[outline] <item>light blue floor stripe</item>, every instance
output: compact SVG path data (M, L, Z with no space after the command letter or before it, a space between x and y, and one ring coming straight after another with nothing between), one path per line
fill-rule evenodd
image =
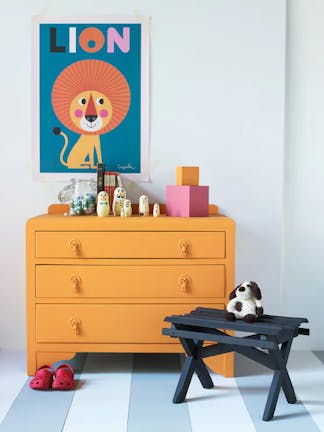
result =
M315 354L311 351L300 350L302 351L293 351L289 357L288 366L293 384L294 384L296 392L299 398L303 403L305 407L320 430L324 431L324 369L323 364Z
M73 400L62 432L94 432L98 431L123 432L127 432L127 424L130 392L132 373L132 365L133 355L126 353L89 353L80 378L80 386L77 390Z
M294 404L288 404L281 389L273 420L266 422L262 420L263 413L272 377L272 371L238 354L235 354L235 376L241 393L254 424L257 432L269 431L274 432L295 432L299 431L316 432L320 431L316 424L302 403L298 401Z
M127 432L191 432L190 419L186 403L178 404L173 404L172 399L180 374L180 362L178 354L134 354L133 363L133 374L131 386L129 411Z
M324 362L324 351L313 351L313 352L319 359L323 364Z
M7 414L0 425L0 432L59 432L63 429L65 420L75 393L75 391L56 391L52 390L44 391L38 391L30 389L29 382L32 378L28 378L9 410ZM74 359L64 362L71 364L75 371L81 371L87 355L77 355ZM76 382L75 389L79 375L77 372L75 375ZM56 367L63 362L58 362L53 366Z
M0 424L5 417L12 404L20 391L26 380L26 359L25 352L21 350L8 350L0 351Z
M200 432L205 431L207 432L226 431L230 432L235 431L242 431L255 432L255 427L238 388L235 378L226 378L211 371L210 372L214 386L211 390L203 388L196 374L194 372L186 397L186 402L188 407L191 423L192 432ZM181 355L181 362L183 366L185 355ZM231 411L232 407L235 407L235 416ZM215 424L215 428L210 427Z

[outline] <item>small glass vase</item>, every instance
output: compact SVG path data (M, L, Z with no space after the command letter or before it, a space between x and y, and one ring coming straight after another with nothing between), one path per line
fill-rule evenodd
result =
M71 182L60 191L58 195L58 200L62 203L70 203L70 216L81 215L87 215L96 213L96 205L97 185L95 179L71 179Z

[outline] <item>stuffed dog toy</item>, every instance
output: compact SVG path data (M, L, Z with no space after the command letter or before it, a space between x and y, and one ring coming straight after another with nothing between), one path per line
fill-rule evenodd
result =
M261 304L261 293L260 289L256 283L252 281L246 281L235 288L230 294L229 298L230 300L226 307L225 318L229 320L241 319L247 322L254 322L258 318L262 316L263 312L263 308Z

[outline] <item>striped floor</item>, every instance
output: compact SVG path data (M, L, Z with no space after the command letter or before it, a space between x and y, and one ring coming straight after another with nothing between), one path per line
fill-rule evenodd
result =
M216 430L247 432L257 431L304 432L324 431L324 352L295 352L291 353L288 369L298 397L298 402L293 405L288 405L282 393L279 398L274 420L265 423L261 419L271 378L269 370L238 355L235 364L237 378L229 379L213 374L214 388L209 390L202 389L198 379L194 376L187 397L187 402L174 405L171 401L178 379L184 357L174 354L98 354L78 355L71 363L76 371L77 383L74 392L53 391L41 392L31 390L28 385L30 378L26 378L24 352L0 352L0 432L99 432L103 431L118 432L202 432Z

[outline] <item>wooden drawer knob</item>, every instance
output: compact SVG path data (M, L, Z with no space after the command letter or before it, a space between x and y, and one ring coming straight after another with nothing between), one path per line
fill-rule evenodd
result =
M72 275L71 277L71 281L73 293L78 293L80 290L81 283L81 279L80 277L76 275Z
M71 241L70 239L69 245L71 249L74 256L76 256L80 255L81 248L81 244L79 240L73 239Z
M81 320L78 318L72 317L71 319L70 317L70 322L74 335L79 335L81 330L80 328L81 326Z
M186 240L181 240L178 245L179 245L180 252L181 256L188 256L190 252L190 242Z
M179 281L181 291L187 293L185 292L189 292L191 287L190 288L191 282L191 278L188 274L184 274L180 276Z

